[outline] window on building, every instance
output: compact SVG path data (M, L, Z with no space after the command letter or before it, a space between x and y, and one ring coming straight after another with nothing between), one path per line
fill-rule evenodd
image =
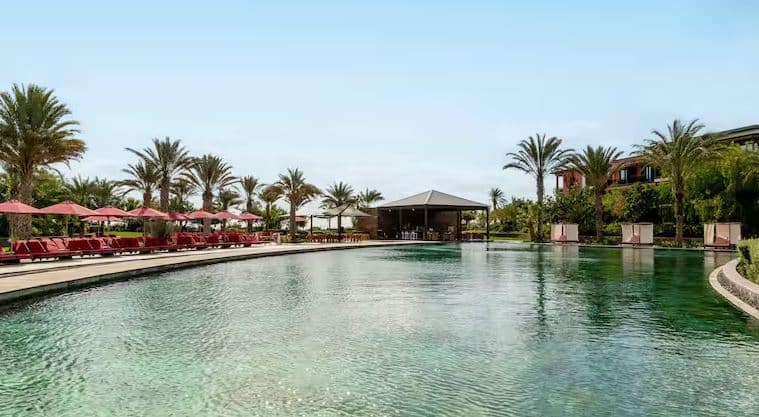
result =
M627 169L621 169L620 172L620 182L623 183L627 183L628 181L628 173Z
M644 172L645 180L649 182L651 182L655 179L654 176L654 168L651 166L648 166L644 167Z

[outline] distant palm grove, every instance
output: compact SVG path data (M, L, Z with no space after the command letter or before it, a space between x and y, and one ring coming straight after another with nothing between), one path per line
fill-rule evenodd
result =
M502 189L496 188L490 191L493 212L494 230L509 233L526 233L535 241L546 240L544 231L547 224L555 222L577 223L586 242L617 243L621 233L621 224L629 222L653 222L661 243L676 246L697 245L703 234L703 222L734 221L742 223L745 235L759 234L759 153L754 142L750 147L738 146L719 133L706 133L702 124L695 119L686 123L675 119L663 130L652 130L652 138L637 146L632 156L640 163L662 174L659 181L611 188L612 177L624 169L630 158L620 160L621 152L613 146L588 147L580 151L562 147L562 139L538 134L521 141L517 146L517 150L506 155L505 170L520 170L535 179L537 200L517 199L506 201ZM585 184L569 184L545 198L545 177L566 172L580 174Z
M718 133L707 133L697 119L687 122L675 120L662 129L652 129L651 138L636 146L634 158L662 175L655 183L611 187L613 177L625 169L627 159L620 159L622 152L612 146L587 147L579 151L565 148L561 139L543 134L536 134L520 141L513 152L507 154L503 170L519 170L535 180L536 200L508 198L501 188L490 189L489 197L493 210L490 218L492 230L506 234L526 236L535 241L544 241L549 223L560 222L578 223L585 242L612 243L621 236L621 223L647 221L655 224L655 234L666 244L681 246L699 242L703 222L734 221L742 223L744 235L759 235L759 153L756 146L740 147ZM68 199L92 209L114 205L128 211L141 206L155 208L165 212L220 211L235 209L260 215L263 229L280 229L282 219L289 219L289 238L296 239L296 212L307 204L318 199L324 209L348 205L369 209L384 198L379 191L369 188L357 193L352 186L338 180L323 190L310 182L300 169L289 168L266 184L250 173L239 174L218 154L193 155L178 138L163 137L146 140L145 147L128 147L123 151L133 159L122 168L123 178L64 177L55 167L84 158L87 149L79 128L68 107L55 96L53 90L31 84L14 86L0 95L0 200L14 199L42 208ZM11 215L0 217L0 234L22 239L35 235L61 235L69 223L56 216ZM582 177L582 184L564 184L561 190L546 186L546 176L569 172ZM160 234L170 232L168 223L158 221L153 232ZM473 213L464 213L462 219L468 226L474 218ZM207 233L212 226L207 218L202 226ZM78 219L72 219L74 228L80 224ZM485 218L475 223L482 227ZM197 207L191 201L201 201Z
M0 200L16 199L26 204L42 207L69 200L92 209L109 206L130 210L141 206L155 208L165 212L189 212L199 209L207 211L225 211L233 208L259 215L263 218L263 227L269 229L279 228L282 219L289 217L290 237L296 238L296 211L311 201L321 198L322 208L332 208L342 204L350 204L363 208L369 207L384 199L380 192L369 188L357 194L349 184L337 182L324 191L307 181L305 174L300 169L288 169L271 182L265 184L252 174L237 176L220 155L192 155L179 139L168 137L154 138L143 148L126 148L125 152L134 158L123 169L123 178L118 179L73 177L67 179L55 169L55 165L82 159L87 149L85 141L80 138L79 122L72 118L69 108L55 96L53 90L30 84L12 86L11 90L0 93ZM24 240L33 235L62 235L65 222L55 216L11 215L0 219L0 233ZM201 207L195 207L191 201L192 196L200 197ZM207 218L202 227L208 232L212 224ZM276 204L281 201L289 207L288 212ZM169 227L159 221L157 227Z

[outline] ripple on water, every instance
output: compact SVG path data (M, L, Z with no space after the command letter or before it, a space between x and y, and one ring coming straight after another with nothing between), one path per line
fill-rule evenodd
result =
M308 416L359 415L372 416L725 415L756 415L759 403L755 394L759 372L759 328L712 293L703 277L713 262L699 253L603 250L491 244L429 247L381 248L268 258L177 271L43 299L0 315L0 415L59 416L141 415Z

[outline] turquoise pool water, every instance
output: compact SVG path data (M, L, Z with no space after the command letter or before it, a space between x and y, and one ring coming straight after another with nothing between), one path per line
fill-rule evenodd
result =
M444 246L378 248L284 256L223 264L162 274L41 299L0 313L0 416L482 416L654 416L662 415L759 416L759 326L715 295L706 281L707 272L726 260L695 252L561 248L500 244L467 244Z

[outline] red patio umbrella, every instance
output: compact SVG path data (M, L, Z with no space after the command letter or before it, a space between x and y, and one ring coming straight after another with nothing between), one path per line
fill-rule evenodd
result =
M243 212L238 216L241 220L245 220L247 223L247 231L250 232L252 231L252 221L254 221L262 219L262 217L248 212Z
M190 220L190 216L189 218L188 215L182 213L176 212L169 212L168 215L169 219L173 221L185 221Z
M64 201L64 202L52 205L44 208L40 210L40 214L61 215L65 215L65 234L68 235L69 216L85 217L99 215L95 211L82 206L71 201ZM83 228L81 232L85 232Z
M169 215L165 213L148 207L141 207L132 210L128 212L132 217L144 218L159 219L169 219Z
M105 216L101 216L97 215L99 216L89 216L82 219L83 221L88 222L107 222L115 218L113 217Z
M207 219L207 218L212 219L214 218L214 214L206 211L200 210L189 213L187 216L192 220L196 220Z
M112 206L107 206L105 207L99 208L95 210L100 216L104 216L114 218L135 217L133 214Z
M17 200L9 200L4 202L0 203L0 213L11 214L42 214L40 210L29 205L22 203Z
M214 214L213 218L219 220L240 219L239 215L225 211L221 211Z
M243 212L238 216L240 220L253 221L262 219L262 217L255 214L250 213L246 212Z
M81 217L98 215L99 213L75 203L71 201L64 201L64 202L52 205L44 208L40 210L40 214L53 214L75 216Z

